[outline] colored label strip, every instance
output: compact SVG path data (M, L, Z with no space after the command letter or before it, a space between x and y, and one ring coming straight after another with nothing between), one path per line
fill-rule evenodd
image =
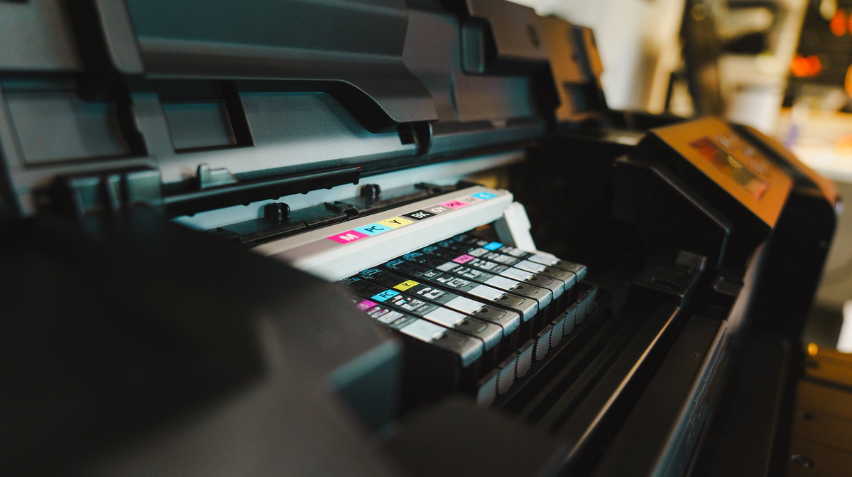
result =
M346 244L374 236L424 220L434 217L441 214L458 210L477 203L495 198L497 194L486 192L479 192L474 194L409 213L394 217L327 237L328 239L341 244Z

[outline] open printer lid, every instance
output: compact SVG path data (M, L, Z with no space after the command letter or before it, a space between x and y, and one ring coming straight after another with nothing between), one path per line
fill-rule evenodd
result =
M336 285L261 255L312 260L312 268L363 252L402 253L415 245L388 242L413 237L424 244L450 236L447 226L493 223L514 200L558 218L544 236L564 244L568 227L586 236L606 262L631 262L611 267L613 279L632 286L633 259L659 250L697 255L692 243L729 252L738 231L773 227L741 202L714 201L737 176L689 144L729 126L709 119L692 127L613 137L607 130L556 135L610 119L598 80L601 70L591 31L502 0L257 0L237 3L220 0L25 0L0 3L0 220L26 218L0 229L0 261L10 284L0 290L10 317L3 333L14 417L7 436L11 464L32 474L109 473L146 469L162 475L233 475L235 469L282 475L402 475L371 438L395 418L400 369L409 353L355 308ZM550 353L550 361L586 381L577 387L558 386L561 400L548 419L566 429L575 449L614 452L612 474L657 454L631 437L608 449L596 446L615 432L585 439L634 406L637 371L643 382L664 358L677 301L687 294L660 292L649 273L641 287L667 297L661 312L639 320L631 313L606 323L582 355ZM739 260L716 260L699 274L717 309L705 322L730 316L741 323L748 304L729 314L725 310L738 296L790 296L783 307L763 304L764 326L797 336L818 279L833 224L836 193L788 160L777 189L788 196L776 228L788 227L765 253L769 281L755 285L742 268L758 269L754 241L739 240ZM377 222L485 192L468 183L422 184L441 162L455 160L454 171L474 162L492 167L530 145L527 164L512 171L533 178L477 198L482 201L381 236L344 244L331 238ZM553 454L565 463L566 443L496 413L482 412L487 420L467 421L461 412L423 421L464 423L489 439L452 435L487 447L503 474L528 462L543 466ZM288 203L269 204L272 215L202 227L212 233L189 231L184 220L313 190L291 217ZM691 372L682 372L683 355L709 370L717 366L687 346L672 358L685 393L693 397ZM672 197L668 214L647 220L633 211L657 212L643 204ZM701 333L717 344L732 326L716 322ZM455 454L429 452L428 462L452 462ZM298 235L268 239L298 221ZM572 191L558 180L564 176L585 185ZM552 341L552 324L539 340L547 351ZM313 256L302 252L319 242L328 248ZM538 367L541 385L558 375ZM371 183L352 195L354 184L369 176ZM789 264L809 263L790 279ZM670 427L659 425L657 434L668 443ZM680 428L681 407L668 406ZM814 184L831 201L809 195ZM572 220L589 210L596 220ZM368 193L386 187L379 202ZM431 439L451 447L459 440ZM532 434L525 447L511 444ZM600 156L588 152L606 148L611 154ZM757 135L736 129L749 142ZM782 164L768 147L762 153ZM545 160L549 169L529 167Z
M84 2L34 1L0 3L0 39L6 47L0 54L0 152L5 168L2 186L4 209L11 216L25 216L70 203L76 216L103 209L119 210L141 203L164 207L168 215L175 216L356 182L363 176L450 159L462 154L518 148L559 126L595 118L604 106L599 83L600 66L591 32L558 19L538 17L532 9L500 0L287 2L256 0L249 5L223 1L93 0Z

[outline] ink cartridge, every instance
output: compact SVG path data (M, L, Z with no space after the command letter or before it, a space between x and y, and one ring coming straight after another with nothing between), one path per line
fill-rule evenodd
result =
M502 338L502 329L497 325L476 319L449 309L409 296L401 292L377 285L358 276L353 276L340 281L357 295L387 306L398 311L409 314L446 327L481 340L483 344L483 367L489 369L495 365L500 351L498 346Z
M384 267L422 282L436 285L472 299L483 300L496 307L504 308L518 312L523 319L520 328L520 339L526 339L532 332L536 316L538 312L538 303L534 300L528 299L482 284L468 280L443 272L422 266L418 264L404 260L397 259L384 264Z
M547 279L549 286L540 285L522 280L518 280L474 269L452 261L448 261L440 257L418 252L413 252L402 256L402 258L424 266L455 275L465 279L510 292L515 295L537 300L539 309L545 308L562 293L563 288L561 282L557 284L555 280Z
M460 253L459 257L474 257L480 260L496 264L502 266L510 267L541 275L559 280L565 283L565 291L569 290L573 285L577 283L577 277L575 273L548 266L543 264L520 258L491 251L481 247L472 246L452 239L439 242L433 245Z
M478 270L511 278L515 270L521 274L529 273L522 270L481 259L446 248L433 245L422 248L418 252L436 257L445 260L444 264L451 262ZM551 319L556 316L553 308L548 307L541 316L536 328L543 326L543 320ZM560 286L563 292L568 290L566 282L556 279L557 284Z
M454 392L466 392L473 389L480 369L483 347L480 340L398 311L369 300L353 300L358 308L376 320L378 324L390 330L402 339L404 347L403 358L402 401L404 409L422 403L431 401Z
M487 249L491 251L527 260L574 273L577 277L577 282L581 281L585 278L587 270L586 266L569 261L561 259L549 253L540 251L530 252L496 242L484 240L472 234L467 233L457 235L452 239Z
M518 335L521 319L520 315L516 312L495 307L491 305L453 293L430 283L421 283L383 268L373 268L360 271L359 276L384 287L403 292L408 295L433 303L500 326L503 332L503 337L501 341L502 350L499 358L503 359L515 350L518 344Z

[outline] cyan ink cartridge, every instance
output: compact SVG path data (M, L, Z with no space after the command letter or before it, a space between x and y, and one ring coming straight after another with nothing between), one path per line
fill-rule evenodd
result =
M384 264L384 267L417 280L447 289L472 299L485 301L496 307L504 308L518 312L523 319L520 332L521 339L526 339L532 332L538 311L538 305L537 301L525 298L482 284L468 280L443 272L422 266L413 262L397 259Z
M340 282L351 289L355 294L374 302L382 304L401 312L409 314L446 327L481 340L484 348L483 359L483 365L487 368L496 364L499 351L498 346L502 339L502 329L498 326L410 296L401 292L377 285L358 276L353 276L345 279Z
M383 268L373 268L360 271L359 276L379 285L402 292L410 296L430 302L500 326L503 331L503 338L501 342L503 350L500 354L501 359L514 351L518 343L518 331L520 326L521 318L517 312L499 308L485 303L456 294L430 283L421 283Z
M525 321L529 320L538 312L538 300L531 299L482 283L457 276L450 272L446 272L422 265L416 261L409 261L414 254L405 254L402 259L395 259L384 264L385 267L403 274L413 276L435 284L443 286L458 293L468 295L477 299L481 299L500 307L511 309L520 313Z

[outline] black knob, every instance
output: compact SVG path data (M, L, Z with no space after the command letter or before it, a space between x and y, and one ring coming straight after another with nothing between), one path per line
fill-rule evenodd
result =
M285 203L276 202L276 203L267 204L264 208L264 216L265 218L273 221L282 222L290 217L290 207Z
M380 187L376 184L364 184L361 189L360 194L362 198L371 199L377 199L381 196L381 191Z

